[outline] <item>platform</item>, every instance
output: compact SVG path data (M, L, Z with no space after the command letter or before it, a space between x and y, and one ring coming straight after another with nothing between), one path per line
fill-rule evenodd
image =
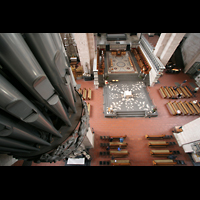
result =
M150 98L146 89L146 86L143 81L121 81L117 83L110 83L109 85L105 86L104 87L104 116L107 117L138 117L153 116L157 116L157 112L153 113L152 112L154 106Z

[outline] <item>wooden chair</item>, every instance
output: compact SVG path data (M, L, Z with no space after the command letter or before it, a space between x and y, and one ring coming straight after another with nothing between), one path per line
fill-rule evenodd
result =
M130 164L131 164L129 160L110 160L110 165L113 166L130 166Z

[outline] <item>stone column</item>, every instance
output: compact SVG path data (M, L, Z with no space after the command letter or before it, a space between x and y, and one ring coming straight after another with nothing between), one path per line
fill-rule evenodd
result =
M186 33L172 33L172 34L169 39L166 45L163 50L161 56L160 54L160 59L164 66L165 66L173 54L179 44L183 38L185 34Z
M156 47L155 45L154 55L156 55L159 59L162 52L170 37L172 33L161 33L161 34L158 41L157 42Z

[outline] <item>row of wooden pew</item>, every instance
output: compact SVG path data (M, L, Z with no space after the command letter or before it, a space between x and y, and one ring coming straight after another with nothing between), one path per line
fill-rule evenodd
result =
M154 166L172 166L178 164L184 164L186 163L182 160L164 159L160 160L153 160L152 162ZM180 154L180 152L178 151L173 151L166 149L168 150L150 150L150 155L156 157L167 157L171 156L175 154ZM168 147L170 145L175 144L175 142L157 141L150 141L149 143L148 141L148 146L151 147ZM164 134L160 135L145 135L145 138L149 140L157 140L170 139L174 137L171 135L167 135Z
M200 104L197 102L194 103L193 101L187 102L186 100L185 102L179 101L180 102L173 101L175 102L168 101L170 102L166 103L167 108L170 114L174 116L177 115L200 115Z
M78 91L79 93L80 95L81 93L83 100L91 100L92 96L92 92L90 88L88 90L85 88L81 89L80 87ZM87 104L87 106L89 115L90 117L91 109L91 105L88 101Z
M127 58L129 58L129 62L132 67L133 67L133 63L130 57Z
M159 88L159 92L162 98L178 98L178 96L180 96L179 98L189 98L193 97L193 96L189 90L190 89L186 86L185 86L181 87L183 86L177 87L175 90L175 87L169 86L164 86L163 88L163 86Z
M140 48L141 47L137 47L137 49L133 48L135 49L132 49L132 51L135 57L140 68L142 73L147 74L149 74L149 72L151 69L151 68L148 62L144 56Z
M100 156L107 156L116 158L120 158L127 157L129 154L128 150L125 150L124 148L126 148L128 144L129 143L123 142L125 141L121 142L116 141L117 140L119 140L121 138L125 139L127 136L128 135L125 135L121 136L100 136L100 139L105 140L111 140L109 139L115 140L115 141L116 142L100 143L101 148L102 147L109 147L111 150L100 152ZM129 160L124 160L112 159L114 160L110 160L108 165L108 161L107 164L107 165L116 166L130 166L130 164L131 164ZM122 148L124 149L123 150L117 151L119 150L115 149L119 147ZM103 162L103 161L100 161L100 166L101 164L101 162L103 163L105 162L106 164L106 161Z
M113 67L113 62L111 58L110 61L111 67Z
M83 100L91 100L92 96L92 92L90 88L89 89L83 88L84 89L79 88L78 92L79 92L80 95L81 93Z

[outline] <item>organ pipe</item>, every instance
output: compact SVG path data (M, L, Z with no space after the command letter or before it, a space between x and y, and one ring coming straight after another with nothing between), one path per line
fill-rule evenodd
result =
M62 136L50 123L36 107L22 94L10 83L1 75L0 76L0 83L1 81L0 88L0 97L1 95L0 102L0 108L1 108L12 115L20 119L25 122L37 127L43 130L51 133L59 137L63 137Z
M37 59L53 85L57 92L61 95L68 106L76 113L76 109L74 100L70 84L69 79L67 81L67 78L69 74L65 67L66 63L62 56L63 55L62 51L58 50L57 49L50 33L25 33L25 39L30 48Z
M23 34L17 33L0 33L0 154L6 154L13 155L16 159L20 159L37 162L54 162L77 155L83 147L80 148L89 127L89 118L87 104L83 101L82 97L75 89L76 84L72 73L68 59L63 52L63 45L58 33L27 33Z
M26 43L22 37L19 33L0 33L0 60L9 71L14 74L17 79L42 103L50 110L64 121L67 125L71 125L70 121L64 108L57 94L55 94L55 90L48 79Z

